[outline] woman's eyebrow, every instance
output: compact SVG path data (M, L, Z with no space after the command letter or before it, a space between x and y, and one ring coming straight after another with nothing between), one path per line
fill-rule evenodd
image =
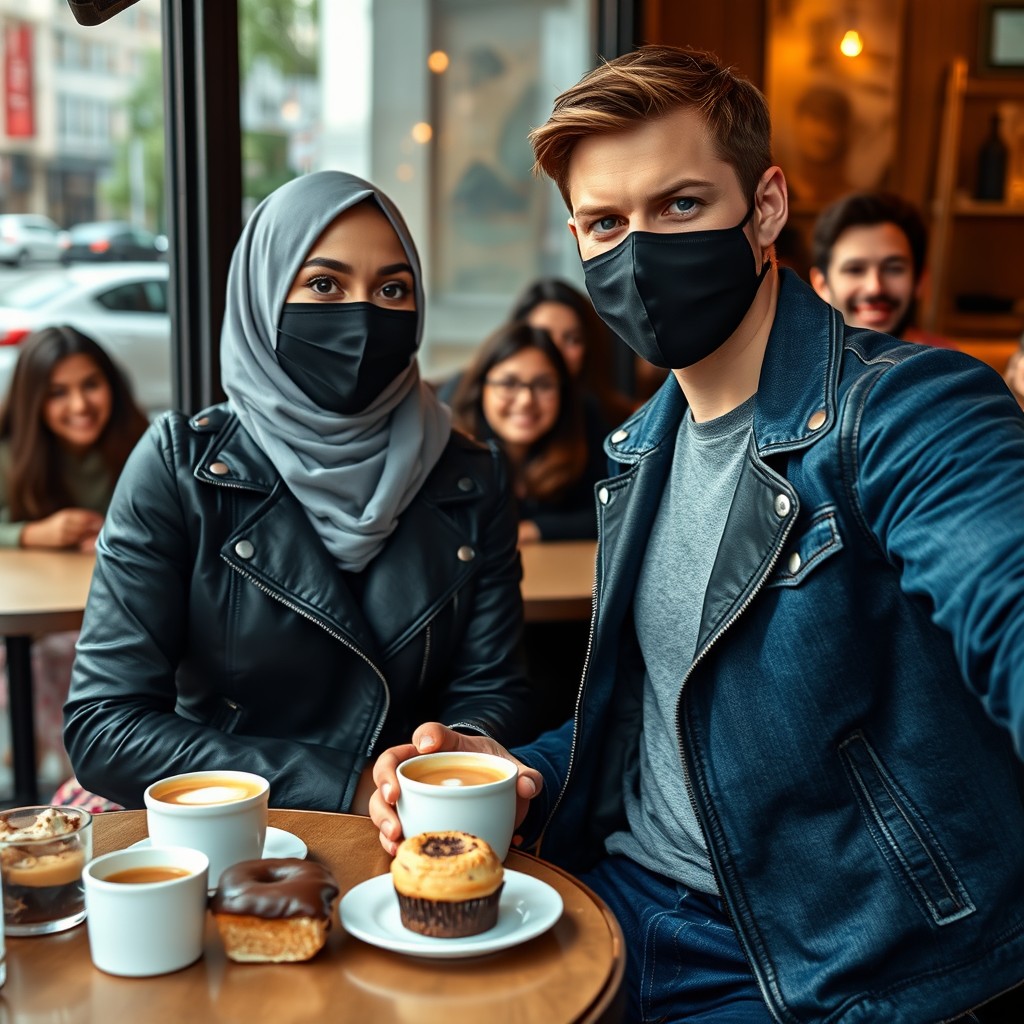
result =
M321 267L345 274L354 275L355 271L351 265L326 257L314 257L303 263L300 269L304 269L312 267ZM412 267L407 263L401 262L380 267L377 271L377 275L384 276L395 273L406 272L412 275Z
M303 263L300 269L305 269L311 267L322 267L350 275L354 273L353 268L348 264L325 257L316 257L310 259Z

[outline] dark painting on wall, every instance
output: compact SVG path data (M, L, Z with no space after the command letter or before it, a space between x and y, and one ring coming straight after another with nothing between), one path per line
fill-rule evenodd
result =
M904 14L904 0L767 0L766 91L773 118L775 159L785 172L795 210L815 211L847 191L887 186L895 151Z

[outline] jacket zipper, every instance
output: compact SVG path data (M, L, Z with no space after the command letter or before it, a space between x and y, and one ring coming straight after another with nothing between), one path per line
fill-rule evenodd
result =
M424 683L426 678L427 668L431 651L431 634L432 618L427 624L425 628L424 652L418 685L418 689L422 689Z
M786 527L765 570L754 588L741 605L710 639L694 659L682 680L676 706L676 734L686 792L694 812L694 816L703 837L709 861L727 918L737 938L741 935L725 896L726 891L710 852L712 848L699 813L686 756L681 727L682 706L687 684L697 665L720 638L746 610L763 587L778 561L796 519L794 514ZM767 1007L772 1007L766 983L761 975L760 966L756 959L748 955L747 959L762 996Z
M568 786L575 758L579 728L579 713L593 645L596 619L598 591L598 565L595 561L594 581L592 587L592 613L584 663L580 679L580 683L573 715L574 725L568 765L564 782L557 798L546 820L535 848L536 854L540 856L540 851L546 832L558 810ZM601 517L597 516L597 551L601 550Z
M390 707L390 691L384 675L378 667L366 654L323 621L309 613L286 598L280 593L269 588L254 576L225 559L229 566L260 590L297 614L318 626L331 636L360 657L374 672L380 680L385 696L385 704L384 709L378 720L366 752L367 757L371 757L377 739L382 729Z

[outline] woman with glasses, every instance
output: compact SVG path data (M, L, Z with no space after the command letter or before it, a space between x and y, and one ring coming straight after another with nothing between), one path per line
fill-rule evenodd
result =
M519 503L519 543L545 540L595 538L596 532L593 485L604 473L604 459L598 447L587 443L579 391L560 352L547 331L520 321L499 327L483 344L463 376L451 401L456 424L477 438L496 441L504 452L512 471L513 487Z

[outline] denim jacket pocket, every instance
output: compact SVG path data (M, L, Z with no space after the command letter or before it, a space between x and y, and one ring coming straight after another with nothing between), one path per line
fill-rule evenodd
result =
M767 583L767 587L797 587L826 559L842 550L843 542L839 532L836 511L830 506L814 512L803 531L794 531L794 535L790 537L775 570Z
M940 926L954 922L974 912L975 906L929 826L887 770L863 733L858 730L840 745L839 752L872 837L887 864L900 880L931 923Z

